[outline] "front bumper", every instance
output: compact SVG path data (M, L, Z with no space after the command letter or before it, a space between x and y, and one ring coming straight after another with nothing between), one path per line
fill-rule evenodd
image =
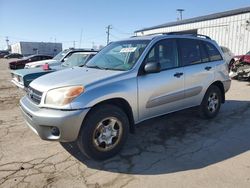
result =
M14 79L13 79L10 81L18 87L22 89L24 89L24 85Z
M67 142L75 141L77 138L84 118L89 110L89 109L72 110L70 111L58 110L52 109L40 108L34 104L25 96L20 101L20 108L26 122L31 129L44 140ZM56 127L59 131L59 135L52 134L52 130Z

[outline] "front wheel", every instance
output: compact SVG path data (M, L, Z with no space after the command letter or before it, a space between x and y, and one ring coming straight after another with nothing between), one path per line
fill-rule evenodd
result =
M103 160L112 157L120 151L126 140L129 132L129 123L128 118L126 114L123 110L116 106L107 104L98 106L91 110L83 124L77 141L79 147L83 154L92 159L99 160Z
M213 85L209 87L206 93L200 106L200 113L202 117L210 119L215 117L218 113L220 109L222 98L222 94L220 90L217 86Z

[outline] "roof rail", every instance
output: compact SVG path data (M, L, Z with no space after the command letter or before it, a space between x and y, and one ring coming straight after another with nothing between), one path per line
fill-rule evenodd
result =
M191 36L202 37L208 39L212 40L211 39L209 36L208 36L200 34L189 33L175 32L170 32L168 33L164 33L162 34L171 35L184 35Z

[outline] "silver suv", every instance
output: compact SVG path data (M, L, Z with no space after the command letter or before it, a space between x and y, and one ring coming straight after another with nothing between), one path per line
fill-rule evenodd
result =
M76 141L82 153L93 159L99 160L109 158L120 151L126 140L129 132L133 130L135 125L147 119L188 108L198 106L202 117L213 118L218 114L221 105L225 100L225 93L229 90L231 82L228 74L228 70L221 51L216 42L205 36L172 34L163 34L155 36L134 37L129 39L111 43L102 50L84 66L60 71L43 76L31 82L26 96L21 99L21 108L25 119L30 128L44 140L67 142Z

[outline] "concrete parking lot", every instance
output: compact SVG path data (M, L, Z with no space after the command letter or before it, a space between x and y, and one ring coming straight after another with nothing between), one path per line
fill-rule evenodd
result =
M205 120L198 117L195 108L157 118L141 123L136 129L135 134L130 135L129 139L121 153L115 157L103 162L97 162L86 159L79 152L74 143L61 143L43 141L27 127L22 117L18 106L20 98L23 94L10 83L10 72L7 67L7 61L0 58L0 187L107 187L198 187L250 187L250 85L246 82L233 81L230 91L226 95L227 100L218 116L211 120Z

